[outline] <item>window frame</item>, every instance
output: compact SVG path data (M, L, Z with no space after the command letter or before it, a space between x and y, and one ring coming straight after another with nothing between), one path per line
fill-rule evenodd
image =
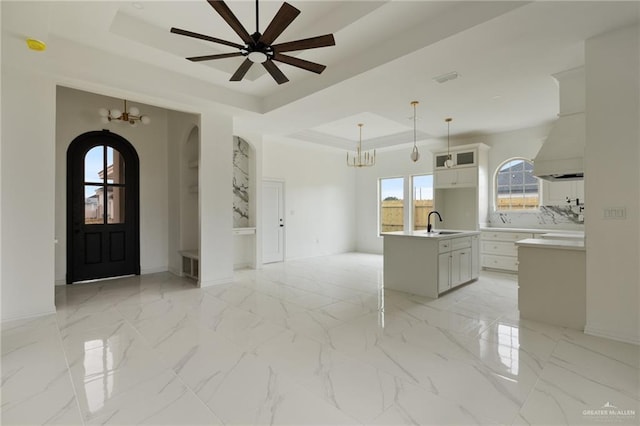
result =
M538 187L538 201L536 206L529 208L507 209L500 209L498 202L498 176L502 168L507 164L514 161L522 161L533 166L533 160L523 157L510 157L499 163L493 174L493 210L496 212L530 212L539 211L542 204L542 180L532 175L536 180Z
M402 179L402 192L403 196L402 201L402 206L403 210L402 215L402 226L404 231L405 226L405 222L404 217L406 205L405 207L405 201L404 197L407 181L406 176L390 176L386 177L379 177L377 180L377 214L378 218L377 223L377 237L383 237L382 224L382 182L385 180L398 179ZM394 232L392 231L383 231L386 232Z
M430 173L422 173L418 174L410 175L410 188L411 196L409 201L410 217L410 231L417 231L416 226L415 203L414 182L416 177L431 176L431 185L432 195L431 200L433 204L435 200L435 191L434 184L435 176L433 172ZM432 211L436 207L433 205Z

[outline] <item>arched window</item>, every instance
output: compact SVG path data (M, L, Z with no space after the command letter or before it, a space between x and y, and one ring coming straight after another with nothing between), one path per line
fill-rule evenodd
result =
M495 176L495 211L516 210L532 210L539 208L540 194L540 184L539 179L532 174L533 170L533 162L522 158L511 158L502 163L497 169Z

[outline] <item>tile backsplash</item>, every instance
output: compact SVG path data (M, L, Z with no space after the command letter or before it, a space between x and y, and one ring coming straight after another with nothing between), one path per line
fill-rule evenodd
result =
M584 221L579 220L584 217L585 211L581 212L576 206L562 205L560 206L540 206L539 210L534 212L530 211L502 211L498 212L494 211L489 214L489 226L495 227L514 228L531 228L577 230L584 230Z
M249 153L250 151L248 143L241 138L234 136L233 159L233 228L248 227L249 225Z

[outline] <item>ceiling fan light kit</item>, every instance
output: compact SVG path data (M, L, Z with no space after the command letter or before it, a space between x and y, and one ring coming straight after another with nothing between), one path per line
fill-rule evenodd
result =
M223 0L206 0L209 4L227 23L241 39L244 45L173 27L169 30L173 33L203 40L236 48L238 52L189 57L185 59L196 62L236 57L246 57L229 81L241 81L254 63L260 63L278 84L283 84L289 80L276 65L274 61L283 63L319 74L323 72L326 66L292 56L283 54L283 52L297 51L331 46L335 45L335 40L332 34L303 39L277 44L273 43L301 12L285 1L263 33L259 32L259 7L258 0L256 0L256 32L250 35Z

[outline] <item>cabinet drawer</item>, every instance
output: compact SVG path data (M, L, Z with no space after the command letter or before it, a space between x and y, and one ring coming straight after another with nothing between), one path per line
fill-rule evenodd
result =
M512 256L517 256L517 248L513 242L495 241L482 241L482 254L494 254Z
M508 232L504 231L482 231L481 235L483 240L509 241L517 241L523 239L529 238L533 238L533 234L531 233Z
M439 253L445 253L451 251L451 240L449 239L445 239L447 240L443 240L439 241Z
M465 248L470 248L471 246L471 238L469 237L464 237L462 238L455 238L451 240L451 249L453 250L457 250Z
M517 257L504 256L490 255L482 255L482 266L486 268L501 269L501 270L516 271L518 270Z

